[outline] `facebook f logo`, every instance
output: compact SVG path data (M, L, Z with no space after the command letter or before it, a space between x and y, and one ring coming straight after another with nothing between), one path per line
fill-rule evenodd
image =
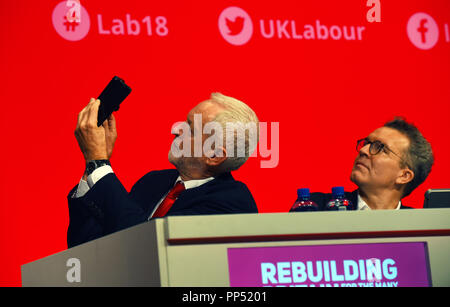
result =
M425 35L428 30L428 28L424 26L427 22L427 19L421 19L420 22L420 27L416 30L421 33L422 43L425 44L426 44L426 35Z
M438 41L439 35L439 29L437 24L435 20L429 15L425 13L416 13L409 18L407 25L407 33L410 40L413 45L420 49L425 50L431 49L435 46Z

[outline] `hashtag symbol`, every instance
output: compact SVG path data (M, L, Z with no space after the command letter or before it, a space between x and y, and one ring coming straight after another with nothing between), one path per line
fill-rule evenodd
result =
M75 27L79 25L79 23L74 21L70 22L71 21L68 21L66 16L64 16L64 18L65 22L62 24L66 26L66 31L75 31Z

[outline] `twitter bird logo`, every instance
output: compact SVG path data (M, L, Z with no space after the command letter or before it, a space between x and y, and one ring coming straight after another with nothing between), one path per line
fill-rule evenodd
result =
M236 46L240 46L246 44L251 38L253 34L253 24L251 19L247 12L242 9L238 7L229 7L225 9L220 13L218 24L220 33L225 40L229 43Z
M226 18L226 24L229 30L228 34L233 36L237 35L241 33L243 29L245 20L243 17L239 16L237 16L234 21L229 20L231 19Z

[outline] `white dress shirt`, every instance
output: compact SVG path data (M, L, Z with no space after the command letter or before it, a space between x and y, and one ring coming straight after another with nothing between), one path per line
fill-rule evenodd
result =
M362 198L358 192L358 209L356 210L372 210L368 205ZM399 202L395 210L399 210L401 206L401 201L399 201Z

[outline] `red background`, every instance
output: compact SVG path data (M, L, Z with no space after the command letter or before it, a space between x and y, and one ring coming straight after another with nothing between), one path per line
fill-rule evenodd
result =
M0 114L2 176L0 185L0 285L21 285L19 266L65 249L68 218L66 195L79 180L84 170L83 159L73 134L78 113L89 101L89 97L96 97L114 74L122 77L134 90L117 114L119 136L112 160L113 168L127 189L149 170L170 168L167 155L172 139L170 128L175 121L183 120L190 109L216 91L241 99L255 110L261 122L280 122L279 165L274 169L260 169L261 158L253 158L233 175L249 186L261 212L287 212L295 200L297 188L308 187L313 191L329 192L332 186L343 185L349 191L356 187L348 180L355 155L355 141L399 114L417 125L432 144L436 160L433 170L426 182L403 201L407 206L422 207L424 192L429 188L448 188L450 144L448 140L450 105L450 43L444 39L443 24L450 24L450 2L446 0L382 1L380 24L366 21L366 0L342 1L139 1L81 0L92 21L89 35L77 42L67 41L57 34L51 20L53 9L60 1L0 0L0 100L2 108ZM305 24L350 25L366 27L361 41L264 39L259 32L259 19L296 20L298 30ZM105 36L98 33L97 14L102 14L105 27L115 18L125 20L126 13L141 21L146 16L164 16L168 19L169 36ZM243 46L232 46L221 37L217 24L220 12L232 5L241 7L251 16L255 29L252 39ZM420 50L411 43L406 33L407 20L416 12L425 12L433 17L440 26L439 42L430 50Z

